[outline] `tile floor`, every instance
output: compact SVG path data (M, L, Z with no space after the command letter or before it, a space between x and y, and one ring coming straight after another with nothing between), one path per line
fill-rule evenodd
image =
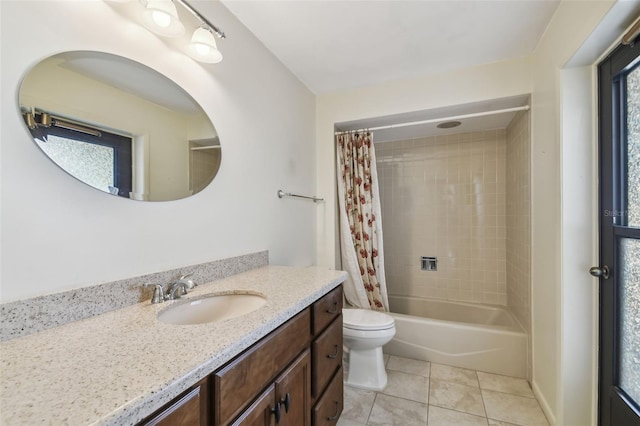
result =
M365 426L382 425L405 426L472 426L549 425L526 380L393 356L385 356L388 376L388 386L381 392L366 391L345 386L344 407L338 426ZM349 369L345 361L345 370Z

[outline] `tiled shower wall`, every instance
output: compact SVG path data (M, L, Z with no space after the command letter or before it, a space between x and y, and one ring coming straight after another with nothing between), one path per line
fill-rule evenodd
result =
M517 114L507 128L507 183L506 187L507 199L506 219L507 229L507 299L509 308L518 319L529 335L531 330L531 268L530 255L531 251L530 202L531 197L530 174L530 114L526 110Z
M385 264L388 292L393 295L404 295L507 305L506 148L506 129L379 143L375 145L382 211ZM438 271L421 271L420 256L438 256Z

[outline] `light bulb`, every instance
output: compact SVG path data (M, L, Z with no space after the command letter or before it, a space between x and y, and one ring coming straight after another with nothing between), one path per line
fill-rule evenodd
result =
M206 55L210 54L211 49L209 46L199 43L195 43L194 46L195 49L199 55Z
M169 26L171 22L171 16L165 12L161 11L154 10L153 12L152 10L152 18L155 23L160 27L165 28L169 27Z

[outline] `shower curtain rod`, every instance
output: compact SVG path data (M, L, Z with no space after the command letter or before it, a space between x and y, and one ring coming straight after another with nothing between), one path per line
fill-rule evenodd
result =
M346 134L346 133L355 132L379 130L397 128L411 126L415 125L437 123L447 121L469 118L479 117L504 113L521 111L530 109L529 105L523 106L497 110L487 111L467 114L455 116L432 119L403 123L375 127L353 130L335 132L335 135Z

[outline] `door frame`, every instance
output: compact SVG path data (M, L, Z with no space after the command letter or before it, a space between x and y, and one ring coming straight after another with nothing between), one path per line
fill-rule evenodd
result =
M617 91L619 97L624 91L624 84L615 81L615 77L625 70L637 65L640 60L640 42L632 46L619 45L598 63L598 166L598 265L609 265L611 270L609 279L599 279L599 308L598 331L599 336L598 377L598 425L611 426L612 416L618 416L617 421L630 424L637 423L638 419L634 409L625 404L626 396L615 389L618 360L614 348L619 332L615 311L618 303L616 240L614 233L619 237L630 233L625 228L615 228L615 220L624 210L625 200L616 198L616 193L622 193L620 164L624 161L624 150L614 151L616 139L626 137L618 131L624 132L626 128L626 115L621 111L620 103L609 102Z

